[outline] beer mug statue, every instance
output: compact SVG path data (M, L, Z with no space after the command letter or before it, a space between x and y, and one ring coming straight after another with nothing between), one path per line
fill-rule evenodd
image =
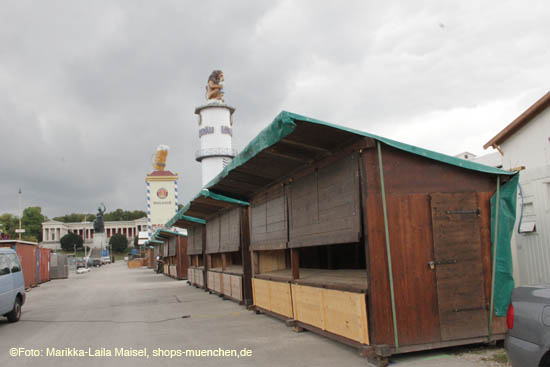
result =
M166 166L166 161L169 148L168 146L164 145L159 145L157 148L155 156L154 154L153 167L156 172L157 171L164 171Z

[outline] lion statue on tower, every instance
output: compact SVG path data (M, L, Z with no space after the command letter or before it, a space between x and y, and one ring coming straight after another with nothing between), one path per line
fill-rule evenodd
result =
M224 101L224 96L223 87L224 75L221 70L215 70L210 74L206 88L206 100L216 99Z

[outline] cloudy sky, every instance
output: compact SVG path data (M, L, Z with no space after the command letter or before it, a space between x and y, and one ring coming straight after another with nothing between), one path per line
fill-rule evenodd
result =
M193 158L198 145L198 130L194 108L204 102L204 86L212 69L224 70L226 102L236 107L233 146L239 150L282 110L286 110L357 128L452 155L465 151L484 155L482 145L550 88L550 4L546 1L326 1L193 1L177 0L123 1L77 0L53 1L0 0L0 118L2 149L0 189L0 213L18 211L17 190L23 188L23 206L41 206L48 217L74 212L94 212L101 201L110 209L145 209L145 174L151 170L151 157L159 143L171 146L166 167L180 174L180 201L190 200L200 189L200 166Z

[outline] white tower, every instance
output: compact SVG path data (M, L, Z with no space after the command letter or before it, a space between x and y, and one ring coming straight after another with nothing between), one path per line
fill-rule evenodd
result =
M202 185L203 187L219 174L223 169L235 156L237 152L232 147L233 114L236 109L223 102L223 92L222 90L223 74L219 71L214 71L211 76L207 88L207 96L211 97L206 104L196 108L194 113L198 115L199 130L200 148L195 155L196 161L201 162L202 176ZM221 74L218 79L212 79L216 72Z

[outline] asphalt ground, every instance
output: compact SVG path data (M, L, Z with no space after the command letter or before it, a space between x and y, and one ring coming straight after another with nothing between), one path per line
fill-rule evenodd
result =
M257 315L234 302L221 299L204 291L146 269L128 269L122 261L78 275L73 274L67 279L49 281L28 292L21 321L12 324L0 318L0 366L196 366L307 366L367 366L366 362L354 349L310 332L295 333L281 321L265 315ZM390 365L403 366L446 366L451 367L506 366L492 361L492 355L503 351L483 348L474 350L458 349L417 353L393 357Z

